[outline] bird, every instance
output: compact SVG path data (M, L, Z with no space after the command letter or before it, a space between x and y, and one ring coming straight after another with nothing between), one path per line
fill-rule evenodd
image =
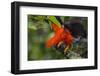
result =
M54 34L46 43L46 47L49 48L55 45L57 45L58 49L60 47L62 43L65 43L66 47L64 50L64 54L66 54L66 52L67 52L70 47L71 49L71 47L73 43L73 36L72 36L70 31L69 30L69 29L62 27L61 28L61 24L59 28L59 25L53 22L51 22L51 27L54 32Z

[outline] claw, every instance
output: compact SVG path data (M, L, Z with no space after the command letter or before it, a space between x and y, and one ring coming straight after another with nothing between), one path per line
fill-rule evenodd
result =
M66 54L69 48L69 46L67 46L64 50L64 54Z
M65 47L67 48L64 49L64 54L66 54L69 50L70 48L70 51L73 47L73 45L69 45Z
M59 48L60 46L63 42L62 41L58 43L57 47Z

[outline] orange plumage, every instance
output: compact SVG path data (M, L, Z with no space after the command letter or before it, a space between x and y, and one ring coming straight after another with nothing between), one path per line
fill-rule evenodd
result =
M64 43L69 46L71 46L73 41L73 37L70 32L67 28L65 29L61 27L61 28L56 25L57 24L52 23L52 25L51 25L53 30L54 30L55 33L54 36L47 41L46 46L48 48L52 47L52 46L57 44L62 41Z

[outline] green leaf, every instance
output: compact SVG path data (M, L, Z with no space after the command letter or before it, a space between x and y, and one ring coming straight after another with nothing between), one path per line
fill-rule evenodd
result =
M33 22L28 22L28 28L33 30L37 30L37 27L33 25Z
M28 28L33 30L37 30L38 29L34 26L29 26Z
M54 23L60 27L61 27L61 25L59 21L57 20L55 16L50 16L48 17L50 21Z

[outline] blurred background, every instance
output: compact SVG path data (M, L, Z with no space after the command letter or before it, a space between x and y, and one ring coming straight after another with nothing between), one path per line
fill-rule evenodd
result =
M88 18L86 17L80 17L64 16L57 16L62 19L62 25L63 25L71 30L72 34L74 37L73 47L68 52L65 56L63 53L63 49L64 50L63 46L65 46L65 44L61 44L63 45L59 48L57 48L54 46L51 48L46 48L46 41L51 38L54 34L54 33L51 29L51 24L47 17L48 16L36 15L30 15L26 16L28 17L28 59L29 61L36 60L43 60L58 59L75 59L88 58L87 41L88 32L87 28L88 30ZM79 38L77 37L80 36Z

